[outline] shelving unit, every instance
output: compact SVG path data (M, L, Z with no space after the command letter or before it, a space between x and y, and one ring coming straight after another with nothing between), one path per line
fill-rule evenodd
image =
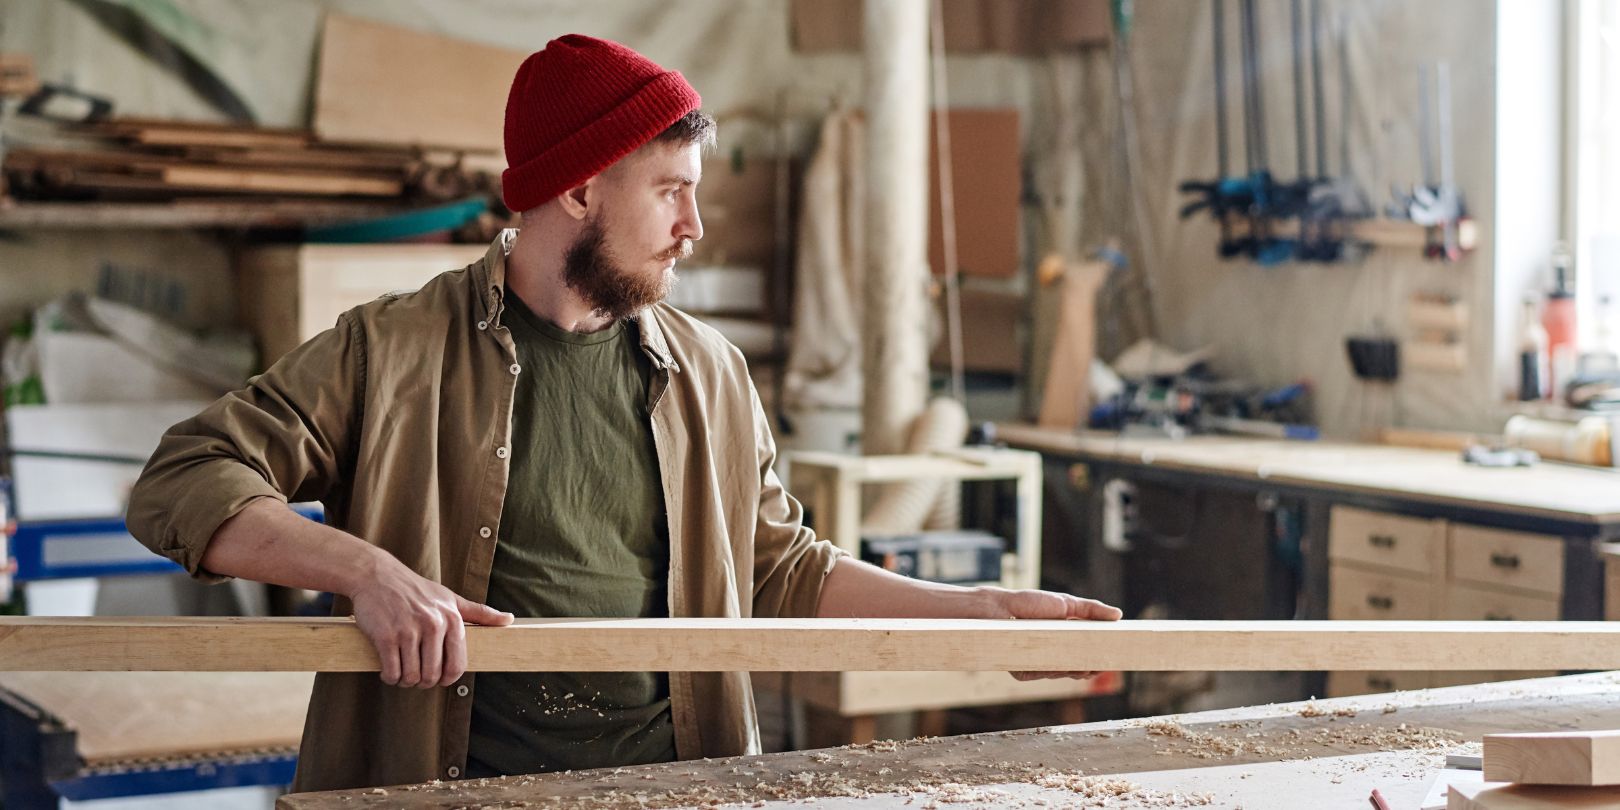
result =
M871 672L755 673L754 682L760 689L792 696L813 711L806 742L813 746L868 742L874 738L878 715L918 711L918 735L944 735L946 709L1039 701L1059 701L1055 723L1083 723L1083 697L1119 692L1122 682L1119 673L1103 673L1090 681L1064 680L1017 681L1004 672L969 671L963 672ZM804 450L790 455L794 489L813 509L817 532L847 552L860 556L862 489L868 485L930 478L957 481L1015 481L1017 529L1010 550L1004 555L1001 580L990 584L1019 590L1040 586L1042 464L1039 453L1001 448L967 448L943 454L862 457Z

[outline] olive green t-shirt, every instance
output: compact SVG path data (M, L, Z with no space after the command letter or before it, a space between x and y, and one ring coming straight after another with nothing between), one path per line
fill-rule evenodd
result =
M515 390L509 478L487 598L488 605L521 617L662 617L667 615L668 535L661 483L648 415L649 360L640 347L636 324L624 321L589 335L568 332L537 316L509 289L507 319L522 370ZM671 761L676 759L666 673L476 673L467 770L468 777L521 774Z

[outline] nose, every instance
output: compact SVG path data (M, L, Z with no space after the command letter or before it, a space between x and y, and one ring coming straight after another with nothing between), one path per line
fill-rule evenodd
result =
M682 207L680 216L675 227L674 236L678 239L700 240L703 235L703 227L696 200L695 195L687 197Z

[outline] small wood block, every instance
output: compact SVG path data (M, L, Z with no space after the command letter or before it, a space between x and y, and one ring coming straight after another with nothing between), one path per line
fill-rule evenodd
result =
M1486 735L1484 742L1483 770L1486 781L1544 785L1609 786L1620 785L1620 730L1504 734Z
M1530 785L1485 782L1476 784L1453 784L1448 795L1447 810L1588 810L1620 808L1620 788Z

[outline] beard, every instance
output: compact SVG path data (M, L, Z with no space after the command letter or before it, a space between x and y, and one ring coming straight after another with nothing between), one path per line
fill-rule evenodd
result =
M583 230L566 252L563 281L598 313L615 320L627 318L666 298L677 277L673 271L649 274L624 267L606 245L606 234L597 215L586 222ZM691 252L691 239L682 239L678 244L656 255L653 259L663 262L687 258Z

